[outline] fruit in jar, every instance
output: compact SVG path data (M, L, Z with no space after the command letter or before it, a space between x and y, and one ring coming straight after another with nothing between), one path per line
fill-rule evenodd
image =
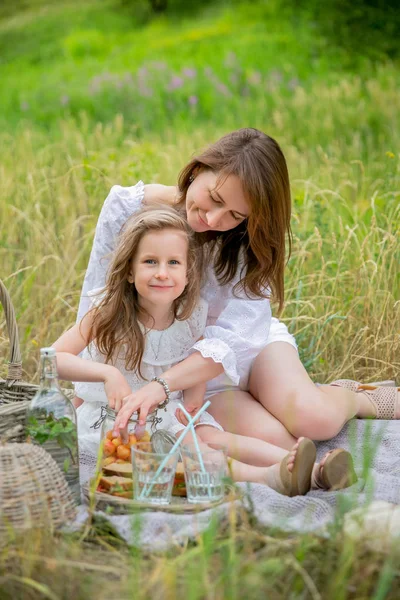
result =
M130 450L129 446L127 446L120 444L117 448L117 454L118 458L125 460L128 460L130 457Z
M107 457L110 456L115 453L116 449L116 447L111 440L106 439L104 443L103 451L105 456Z
M122 444L122 441L120 436L116 436L118 437L113 438L111 442L116 448Z
M134 434L130 434L129 437L129 446L135 445L137 443L137 439L135 435Z
M103 459L102 464L103 467L105 467L115 462L115 456L111 455L113 456L109 456Z

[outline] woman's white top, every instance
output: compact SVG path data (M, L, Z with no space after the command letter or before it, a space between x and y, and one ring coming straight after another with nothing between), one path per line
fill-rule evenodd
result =
M240 279L240 264L234 280L226 285L219 285L211 264L207 269L201 294L208 304L208 314L203 339L194 344L193 351L198 351L205 357L209 357L224 366L224 373L207 384L207 397L223 390L238 386L241 390L247 390L250 371L254 359L265 346L277 341L284 341L297 348L294 337L289 333L286 326L277 319L272 317L269 299L251 299L242 292L233 293L233 288ZM102 208L96 228L94 241L87 271L85 276L78 313L78 320L82 319L90 307L89 290L104 287L110 256L114 249L119 232L128 218L142 207L144 196L144 184L140 180L136 185L129 187L113 186Z
M206 324L208 308L206 301L201 299L190 317L183 321L175 320L171 326L164 330L153 330L140 326L145 337L145 344L141 367L143 378L137 371L127 370L125 366L125 354L124 349L112 364L124 375L133 392L141 388L155 376L159 376L168 369L187 357L195 342L201 337ZM94 425L100 418L102 406L107 406L108 402L103 382L76 382L75 387L75 394L85 402L77 409L80 450L87 453L96 454L99 442L100 428L94 429ZM175 414L178 402L182 400L182 392L174 392L165 410L159 410L157 416L162 419L158 427L169 431L175 435L183 429L183 425L176 419ZM94 341L82 353L82 359L105 363L105 357L98 349ZM198 425L210 425L222 430L222 428L209 413L203 412L198 421ZM88 296L91 301L91 306L98 305L102 297L102 289L88 291Z

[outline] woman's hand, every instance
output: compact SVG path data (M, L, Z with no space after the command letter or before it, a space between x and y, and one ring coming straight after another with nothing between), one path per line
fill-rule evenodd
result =
M123 374L117 369L108 365L106 370L105 368L104 382L104 386L110 408L114 409L118 413L123 403L123 399L130 396L132 394L132 390Z
M131 392L123 398L123 404L119 411L114 424L114 434L118 435L125 429L132 414L139 411L139 426L145 425L148 414L156 409L159 404L165 400L165 393L163 388L158 382L151 382L135 392Z

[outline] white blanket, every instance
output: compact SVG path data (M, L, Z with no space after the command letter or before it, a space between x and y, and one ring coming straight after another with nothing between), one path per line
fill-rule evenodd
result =
M340 496L345 500L347 509L362 505L373 499L400 504L400 421L377 421L353 420L343 428L342 432L335 438L327 442L318 443L318 458L322 457L325 452L336 447L342 447L350 450L354 458L357 472L360 478L358 482L350 488L340 492L312 491L308 495L291 498L283 496L264 486L256 484L239 484L245 494L244 505L253 509L260 523L267 526L278 526L284 530L301 532L319 530L334 520L337 503ZM137 539L136 528L132 526L132 516L109 516L104 513L119 533L128 543L141 546L147 549L162 550L171 545L181 543L189 537L194 537L208 526L214 511L219 519L228 512L228 505L224 504L214 509L195 514L176 515L162 512L144 512L141 516L140 539ZM94 457L81 456L81 483L87 481L94 471ZM371 455L372 466L366 480L361 478L365 456ZM86 512L82 507L79 520L84 519Z

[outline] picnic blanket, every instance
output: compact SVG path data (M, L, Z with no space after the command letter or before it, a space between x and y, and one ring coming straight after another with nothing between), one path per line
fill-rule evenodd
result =
M400 421L375 421L354 419L347 424L338 436L329 441L317 443L318 459L326 452L336 447L344 447L352 452L357 472L360 478L356 484L340 492L312 491L305 496L290 498L281 495L266 486L258 484L238 484L244 493L243 500L244 505L253 511L261 525L276 527L289 531L306 532L321 529L334 520L339 496L354 506L360 506L371 500L381 500L400 505ZM102 513L113 525L118 532L128 543L141 546L146 549L163 550L175 544L181 544L190 537L195 537L209 525L213 514L219 519L228 514L229 504L223 504L213 509L193 514L171 514L157 511L145 512L141 515L140 534L137 527L133 527L132 516L126 515L112 516ZM95 462L93 456L81 456L81 483L86 482L94 473ZM370 468L366 479L362 479L363 463L370 457L372 468ZM83 521L87 514L86 509L81 506L77 522Z

